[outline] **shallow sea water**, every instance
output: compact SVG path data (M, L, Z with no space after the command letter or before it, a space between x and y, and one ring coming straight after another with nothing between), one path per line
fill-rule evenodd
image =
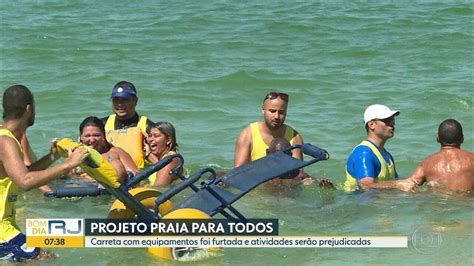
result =
M283 91L290 94L287 122L301 133L304 140L329 151L332 159L305 168L312 176L328 178L337 183L343 183L345 160L352 149L365 135L361 116L366 106L378 102L402 111L396 122L396 136L387 142L387 148L395 158L399 175L406 177L423 158L439 149L434 137L439 123L446 118L456 118L463 124L465 137L464 148L473 152L473 40L472 21L474 6L472 1L355 3L349 2L289 2L263 1L256 3L235 3L230 1L157 3L152 1L79 3L64 3L60 1L36 1L0 2L0 79L3 89L14 83L26 84L33 92L37 103L37 121L27 132L37 154L46 153L48 141L54 137L77 137L79 124L86 115L105 116L110 113L110 93L113 85L120 80L130 80L138 89L139 100L137 111L156 121L169 121L175 124L182 153L190 170L195 171L208 165L225 171L232 167L235 138L247 123L261 119L260 106L264 95L271 90ZM473 264L473 197L434 194L424 191L415 194L395 191L373 191L361 194L350 194L308 186L292 197L269 195L257 189L237 202L236 207L250 218L279 218L281 235L401 235L409 237L409 247L402 249L281 249L227 248L217 257L200 260L199 264L313 265L322 264ZM18 203L18 222L24 230L25 218L105 218L111 201L110 196L70 200L46 199L37 190L23 194ZM160 262L148 255L144 249L57 249L58 259L46 262L28 262L34 265L149 265ZM414 247L411 239L441 235L442 242L427 241L425 247ZM190 263L169 261L170 266Z

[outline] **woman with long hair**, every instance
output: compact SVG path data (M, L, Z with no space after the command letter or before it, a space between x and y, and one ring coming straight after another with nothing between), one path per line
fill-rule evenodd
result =
M122 183L125 181L129 171L135 175L139 171L129 154L122 149L118 147L113 146L106 140L104 124L98 117L86 117L79 126L80 142L85 145L93 148L102 154L103 159L109 161L117 172L118 181Z
M167 157L178 152L178 147L174 125L168 122L157 122L152 127L149 135L147 139L149 146L146 156L149 161L154 164ZM167 165L149 177L150 182L154 186L165 186L171 184L175 180L179 178L175 175L170 173L170 171L179 164L179 158L173 158L173 160Z

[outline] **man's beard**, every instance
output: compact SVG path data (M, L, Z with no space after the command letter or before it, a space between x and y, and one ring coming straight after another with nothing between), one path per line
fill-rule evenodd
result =
M273 130L280 129L278 128L282 127L283 123L282 121L278 121L280 122L276 125L273 125L271 119L270 121L266 120L265 119L265 123L268 128Z
M28 127L33 126L35 121L35 114L32 114L29 119L28 122Z

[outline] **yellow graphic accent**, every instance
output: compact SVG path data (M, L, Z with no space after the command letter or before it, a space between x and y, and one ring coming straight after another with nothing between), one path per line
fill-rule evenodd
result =
M80 248L84 247L84 236L27 236L26 241L26 247L34 247L55 248Z

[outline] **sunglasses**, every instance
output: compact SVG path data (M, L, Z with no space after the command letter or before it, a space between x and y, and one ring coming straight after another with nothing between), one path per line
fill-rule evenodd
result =
M392 124L395 122L395 118L393 117L388 117L390 118L382 119L377 119L375 120L380 121L387 125Z
M270 92L265 96L264 101L264 102L269 99L271 100L275 99L280 98L286 102L288 102L289 98L288 94L279 92Z

